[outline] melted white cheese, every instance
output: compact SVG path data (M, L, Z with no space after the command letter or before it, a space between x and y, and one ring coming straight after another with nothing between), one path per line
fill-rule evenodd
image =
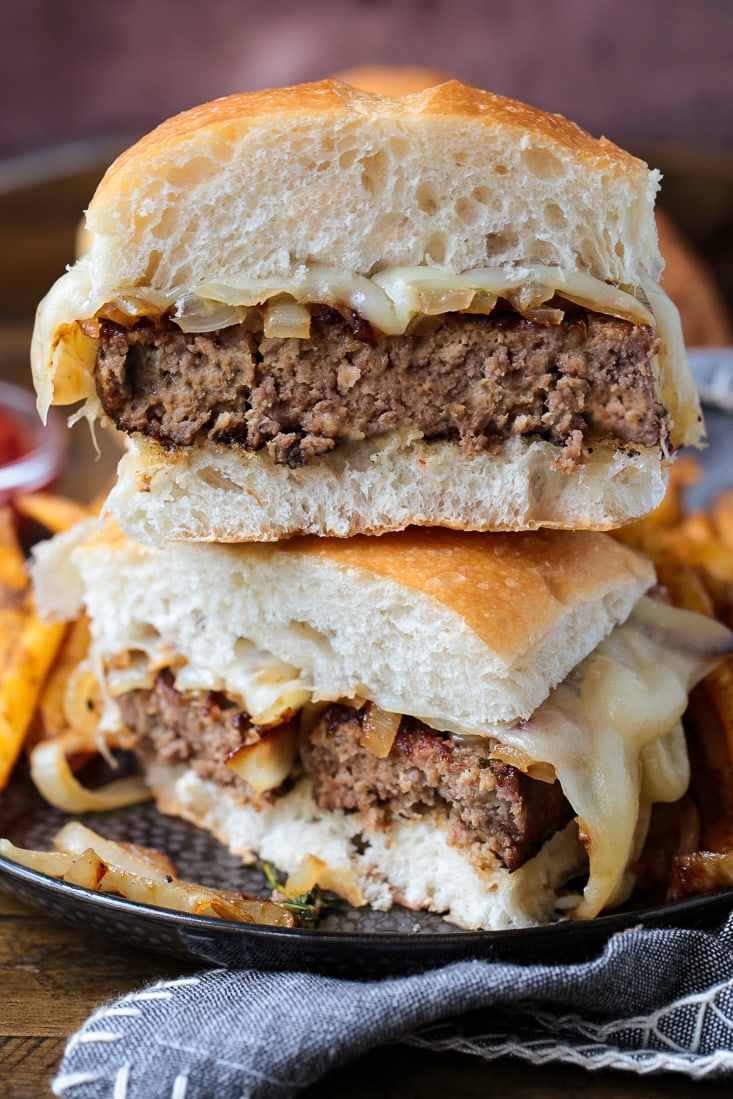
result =
M628 293L585 273L540 265L476 269L460 273L434 266L416 266L385 269L370 277L325 266L302 266L289 275L268 279L241 279L236 284L213 281L193 288L193 298L198 298L205 313L216 303L237 309L260 305L279 295L289 295L295 302L334 305L344 304L385 334L392 335L403 334L414 316L466 310L490 311L498 297L516 299L517 308L530 310L540 307L557 293L569 300L607 314L654 326L654 319L647 305ZM197 305L190 294L176 299L175 315L185 331L188 318L197 315ZM209 321L211 329L219 326Z
M727 629L713 620L643 597L625 624L612 632L548 698L527 723L502 731L502 739L535 760L551 763L577 818L590 860L590 876L581 901L570 915L588 919L628 894L627 866L637 846L640 809L653 801L674 801L684 793L689 779L689 764L678 722L686 707L689 690L712 668L731 639Z

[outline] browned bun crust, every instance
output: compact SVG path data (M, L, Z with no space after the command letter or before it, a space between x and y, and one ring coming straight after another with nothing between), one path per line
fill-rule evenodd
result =
M599 532L542 530L532 532L480 534L439 529L412 528L400 533L387 534L380 538L362 535L347 539L295 538L282 544L278 552L329 561L341 569L355 569L390 580L423 595L457 613L465 625L509 664L517 660L541 631L554 629L570 606L593 601L612 589L633 588L639 594L653 582L654 572L648 559L632 552L615 539Z
M656 210L656 219L660 250L665 260L665 268L662 281L663 288L679 310L685 341L688 346L723 346L733 342L733 326L723 298L712 272L699 253L678 229L667 213L661 209Z

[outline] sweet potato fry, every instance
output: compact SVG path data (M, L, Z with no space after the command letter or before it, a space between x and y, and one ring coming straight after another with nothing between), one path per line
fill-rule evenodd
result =
M4 787L16 761L33 718L41 688L65 632L64 624L45 625L38 617L29 588L29 580L25 569L23 553L17 539L12 516L8 509L0 509L0 790Z
M53 533L64 531L95 514L92 508L66 497L48 493L37 492L16 497L14 503L18 512L24 517L38 523Z
M668 899L675 902L687 897L713 891L717 889L728 888L733 885L733 852L718 853L706 851L698 851L675 859L673 863Z
M697 569L685 559L674 539L674 529L661 529L643 520L613 533L617 538L650 557L654 564L659 584L667 591L670 601L676 606L711 616L715 615L713 601Z
M61 623L42 623L32 603L28 607L21 631L3 664L0 679L0 790L5 786L22 748L25 736L32 720L43 683L64 635L65 625Z
M730 740L725 728L725 714L721 716L709 690L709 684L707 680L693 690L685 719L692 769L692 788L701 816L700 848L712 852L733 851L733 768L731 763ZM728 713L728 723L732 717Z
M699 462L695 458L684 456L671 465L668 489L662 501L655 510L642 519L628 525L618 532L628 544L635 544L636 535L643 536L651 530L657 531L676 527L686 516L685 496L686 490L700 479L702 472Z
M2 507L0 511L0 593L25 592L28 588L28 578L25 567L24 556L16 535L13 515L9 507Z
M728 658L706 677L704 684L705 689L713 707L721 723L729 762L733 760L733 658ZM733 778L733 763L729 777Z
M712 520L718 536L725 545L733 550L733 489L723 490L718 494L711 508Z

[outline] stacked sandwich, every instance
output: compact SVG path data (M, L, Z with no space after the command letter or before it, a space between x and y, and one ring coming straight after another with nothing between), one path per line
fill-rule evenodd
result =
M103 727L127 726L162 810L194 820L239 853L256 853L291 875L304 868L357 903L430 908L467 927L497 928L549 920L559 909L581 919L625 898L653 802L677 800L686 790L689 768L680 720L689 690L729 643L723 626L666 605L649 563L603 532L651 511L664 494L666 465L679 445L700 441L701 420L674 310L657 284L661 268L652 216L657 175L605 140L596 141L568 121L454 82L394 99L327 82L221 99L168 121L124 154L108 171L88 209L89 251L58 282L40 306L32 354L40 407L81 402L80 415L112 421L129 439L100 529L66 534L37 549L37 598L49 614L72 617L83 605L91 620L94 659L108 699Z

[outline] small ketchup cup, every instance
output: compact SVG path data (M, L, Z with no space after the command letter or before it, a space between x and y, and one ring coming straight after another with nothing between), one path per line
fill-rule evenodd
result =
M45 427L41 422L36 411L34 394L30 390L5 382L0 382L0 506L8 504L16 495L51 488L63 468L66 446L66 431L63 418L52 412Z

